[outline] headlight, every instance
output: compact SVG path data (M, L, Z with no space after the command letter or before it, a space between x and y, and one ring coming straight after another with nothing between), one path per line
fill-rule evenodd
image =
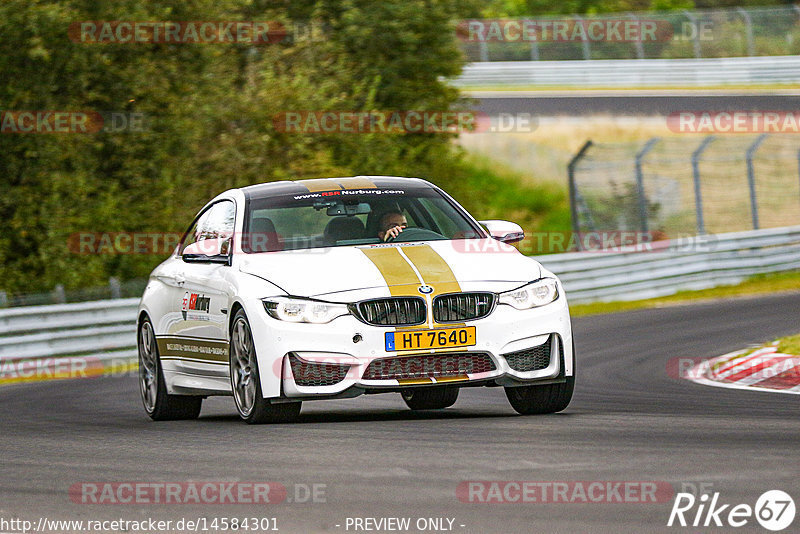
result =
M499 303L510 305L517 309L528 309L545 305L554 301L559 297L556 279L551 278L543 278L514 290L499 294Z
M276 319L297 323L301 322L321 324L328 323L338 317L349 313L347 305L304 299L285 297L275 297L263 300L265 309L269 315Z

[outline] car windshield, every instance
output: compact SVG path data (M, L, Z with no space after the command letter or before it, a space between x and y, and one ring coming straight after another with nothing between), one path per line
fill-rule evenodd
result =
M247 203L242 250L248 253L344 246L377 244L383 242L404 242L476 238L483 237L476 226L459 209L433 188L400 189L377 189L282 195L249 198Z

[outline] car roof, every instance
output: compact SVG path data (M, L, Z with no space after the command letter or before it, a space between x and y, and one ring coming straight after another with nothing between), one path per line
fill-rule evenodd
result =
M257 184L240 188L247 198L258 198L263 196L300 194L317 192L341 190L411 188L435 188L432 184L422 179L390 176L356 176L352 177L341 177L312 179L293 181L283 181Z

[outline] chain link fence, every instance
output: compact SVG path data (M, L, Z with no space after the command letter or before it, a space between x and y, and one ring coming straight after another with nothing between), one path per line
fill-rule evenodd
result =
M709 233L718 233L787 226L800 224L800 140L796 135L753 135L652 138L643 143L598 144L587 142L568 165L571 206L574 232L586 232L617 230L643 232L660 239Z
M457 27L466 59L471 62L490 61L534 61L666 58L708 58L793 55L800 54L800 5L687 11L620 13L578 16L574 15L539 17L527 19L508 19L464 21ZM625 35L626 26L640 30L646 22L654 31L629 40Z

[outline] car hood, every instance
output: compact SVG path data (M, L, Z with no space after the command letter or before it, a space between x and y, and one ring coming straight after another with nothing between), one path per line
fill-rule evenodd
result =
M503 291L541 277L541 267L538 262L519 253L515 248L491 239L462 240L338 247L253 254L246 255L239 265L241 271L264 279L278 286L291 295L298 296L350 300L354 294L372 293L378 295L419 295L420 286L430 286L422 290L438 293L478 290Z

